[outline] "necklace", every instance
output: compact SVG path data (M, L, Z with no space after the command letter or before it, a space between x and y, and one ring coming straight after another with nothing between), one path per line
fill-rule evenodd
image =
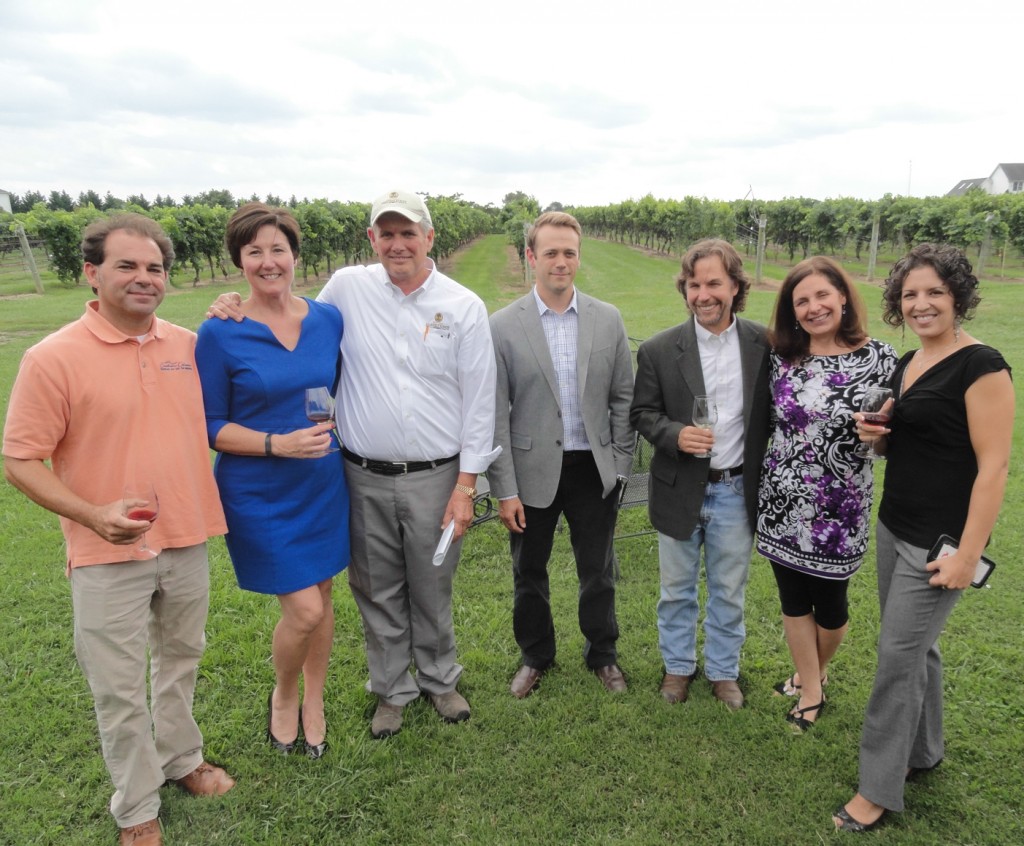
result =
M936 351L927 355L922 355L924 349L920 349L915 352L914 361L919 370L924 370L926 366L936 359L948 350L956 346L960 342L958 337L954 341L942 347Z

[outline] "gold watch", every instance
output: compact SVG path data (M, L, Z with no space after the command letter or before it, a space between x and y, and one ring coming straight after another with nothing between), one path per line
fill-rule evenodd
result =
M475 499L477 495L477 492L475 488L459 484L455 484L455 490L459 491L468 495L471 499Z

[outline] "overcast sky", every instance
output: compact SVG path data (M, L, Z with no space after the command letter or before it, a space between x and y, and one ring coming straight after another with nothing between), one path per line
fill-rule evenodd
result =
M392 188L462 196L475 202L500 204L507 191L523 190L546 204L602 205L640 196L779 199L785 196L878 198L886 194L942 195L961 179L988 176L999 162L1024 162L1024 102L1020 54L1024 3L866 0L856 3L729 0L696 4L682 0L463 2L199 0L0 0L0 189L52 191L181 196L224 187L240 198L256 194L367 201Z

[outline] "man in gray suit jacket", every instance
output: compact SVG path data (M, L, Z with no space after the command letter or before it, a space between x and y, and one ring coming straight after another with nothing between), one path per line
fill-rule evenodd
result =
M547 212L535 221L528 235L526 256L536 275L536 286L530 293L491 316L491 328L497 363L497 408L494 444L503 450L487 472L491 491L500 499L500 518L509 530L514 579L513 627L524 663L512 681L511 693L520 699L530 694L555 658L555 636L551 612L547 568L558 518L564 515L569 527L579 581L579 623L586 640L583 658L610 692L624 691L627 684L617 664L613 541L620 484L630 471L634 438L628 419L633 386L631 357L623 321L616 308L575 290L574 279L579 265L581 230L576 218L560 212Z
M744 307L749 284L736 250L724 240L705 240L693 245L684 257L677 284L693 317L687 322L657 334L640 346L631 423L656 448L650 466L649 514L659 536L661 592L658 608L659 645L666 668L660 692L669 703L685 701L695 674L699 571L702 546L708 594L705 611L704 670L716 697L735 711L744 704L738 681L740 650L745 637L744 600L756 520L758 478L769 432L769 348L763 326L734 316ZM712 431L692 425L694 398L706 394L717 405L718 419Z

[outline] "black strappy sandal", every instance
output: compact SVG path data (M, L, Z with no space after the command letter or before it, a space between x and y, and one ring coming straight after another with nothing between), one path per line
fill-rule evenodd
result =
M817 704L800 709L794 709L787 713L786 720L802 731L808 731L816 722L809 720L803 715L814 712L818 712L819 717L824 709L826 702L824 699Z

